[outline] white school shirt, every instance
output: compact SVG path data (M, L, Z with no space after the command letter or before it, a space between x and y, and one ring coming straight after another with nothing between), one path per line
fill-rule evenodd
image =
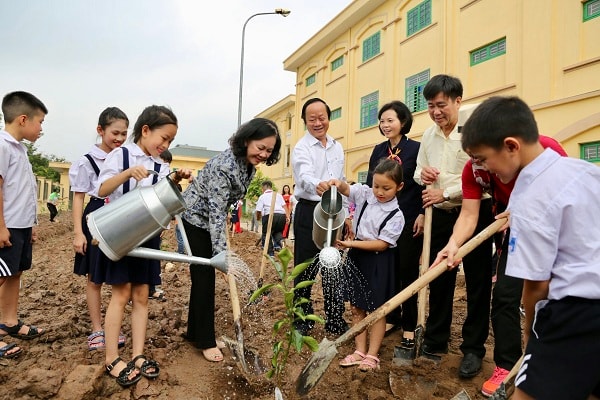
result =
M600 167L585 161L561 156L551 149L547 149L521 170L511 194L508 207L510 211L510 232L506 274L515 277L535 281L550 280L548 299L555 300L570 296L592 299L600 299L600 210L598 204L598 196L600 192Z
M259 198L256 205L256 210L261 212L262 216L270 215L270 208L272 196L273 191L269 189L264 192ZM274 214L285 214L285 201L283 197L280 193L276 193L275 209Z
M2 190L3 198L3 210L5 222L7 228L28 228L37 224L37 182L27 155L27 147L22 143L18 141L6 131L2 130L0 133L0 175L3 180Z
M437 180L432 186L436 189L447 189L449 195L451 200L436 204L433 206L442 209L451 209L462 205L462 171L469 157L462 149L461 139L462 135L458 131L458 124L456 124L453 130L447 138L441 129L438 125L433 125L424 132L417 157L417 164L413 178L417 184L422 185L421 174L423 168L428 167L435 167L439 169L440 173Z
M382 223L389 214L394 210L399 208L395 195L392 200L385 203L379 202L373 193L372 188L366 185L358 183L350 186L349 201L356 203L356 209L353 220L353 231L357 239L364 240L375 240L379 239L388 243L390 248L396 247L396 243L402 232L405 222L401 209L391 218L387 221L380 234L378 233ZM358 225L360 212L364 207L366 200L367 206Z
M145 154L136 143L130 143L113 150L107 155L96 184L96 192L98 192L100 185L108 179L113 177L123 171L123 146L129 150L129 168L138 165L142 165L149 170L153 170L155 162L161 164L158 179L159 180L167 176L169 172L169 166L160 159ZM136 186L151 186L153 181L153 174L149 174L149 176L138 182L132 178L129 179L131 192ZM108 197L110 202L120 198L123 194L123 184L116 188Z
M327 136L326 148L306 130L304 135L293 148L291 161L294 180L296 184L294 195L298 200L303 199L313 201L320 201L320 196L316 193L316 188L320 182L334 179L345 180L344 169L344 152L341 144L328 135Z
M85 193L91 196L98 197L96 182L98 178L90 162L85 155L79 158L69 169L69 178L72 192ZM104 152L98 145L94 145L88 152L100 170L101 170L108 153Z

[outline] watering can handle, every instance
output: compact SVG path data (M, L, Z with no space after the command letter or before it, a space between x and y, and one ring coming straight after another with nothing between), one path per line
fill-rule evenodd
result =
M331 186L331 187L329 212L332 213L336 210L337 202L337 187L334 185Z

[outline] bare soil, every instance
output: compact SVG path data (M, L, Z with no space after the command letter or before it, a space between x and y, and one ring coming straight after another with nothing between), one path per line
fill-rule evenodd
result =
M132 388L122 389L103 372L103 351L88 351L86 339L91 329L85 299L85 279L73 274L72 225L70 214L63 210L55 223L50 223L47 215L41 215L33 255L33 268L23 274L18 317L27 323L47 329L47 333L38 339L27 341L6 337L6 341L18 343L25 351L17 360L0 359L0 399L274 399L273 383L262 376L247 377L232 358L227 348L223 350L225 361L217 363L207 362L200 352L182 337L186 330L187 308L190 284L187 264L163 265L162 278L166 301L150 300L146 352L160 363L161 373L158 379L151 381L144 378ZM316 399L450 399L464 388L472 399L483 399L479 391L482 383L491 373L494 366L491 358L493 337L488 340L488 351L481 373L471 380L460 380L457 372L462 356L458 348L461 342L460 329L466 310L464 281L460 275L455 297L453 330L449 353L439 365L420 358L413 366L401 367L392 363L394 345L400 344L401 332L397 330L385 338L380 354L381 368L374 372L364 373L355 368L341 369L335 358L318 384L305 398ZM282 299L274 293L262 303L243 307L242 314L244 339L246 344L256 349L263 360L268 363L272 354L272 325L283 315ZM216 288L216 334L235 338L229 290L224 274L218 273ZM231 243L233 249L258 277L262 250L257 244L258 234L246 230L233 236ZM309 350L290 356L281 389L285 399L299 398L294 392L296 378L310 356ZM322 315L323 306L321 286L318 282L312 290L316 313ZM163 233L163 248L172 251L176 248L173 229ZM275 282L276 274L268 263L264 275L264 282ZM323 327L318 325L310 332L319 342L325 337ZM339 347L339 359L353 351L352 342ZM130 333L129 307L125 315L123 332ZM126 360L130 358L130 340L120 354ZM103 299L106 306L110 297L110 287L103 287ZM241 288L239 295L242 302L248 299L247 289ZM352 320L348 311L345 319Z

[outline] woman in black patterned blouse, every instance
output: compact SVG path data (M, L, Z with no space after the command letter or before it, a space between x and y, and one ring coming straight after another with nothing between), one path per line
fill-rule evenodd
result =
M232 204L245 197L248 187L254 176L258 164L274 165L279 159L281 140L277 126L273 121L262 118L255 118L242 125L229 140L230 148L209 160L183 194L187 207L182 215L183 225L188 236L193 256L209 258L226 249L227 212ZM187 332L186 338L202 351L204 357L209 361L218 362L224 359L215 339L214 320L215 271L213 267L204 265L190 265L191 284Z

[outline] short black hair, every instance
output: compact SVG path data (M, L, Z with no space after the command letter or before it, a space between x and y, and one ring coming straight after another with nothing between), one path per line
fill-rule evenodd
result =
M423 90L423 96L427 101L431 100L441 93L453 100L463 95L463 87L461 82L458 78L448 75L440 74L431 78L425 86Z
M400 120L402 127L399 134L405 135L409 133L412 126L413 120L412 115L409 109L403 102L396 100L383 105L380 109L378 113L378 119L380 120L383 113L391 109L395 111L399 120ZM379 126L380 133L385 136L383 132Z
M41 100L32 94L24 91L15 91L5 95L2 102L2 110L6 123L11 123L20 115L25 115L29 118L31 118L40 111L44 114L48 114L48 110Z
M271 154L265 163L268 166L275 164L279 160L280 156L281 140L278 128L274 121L264 118L255 118L241 125L233 136L228 140L233 153L238 159L245 159L247 155L247 142L255 140L260 140L269 137L276 137L276 142Z
M480 146L487 146L497 150L501 149L504 145L504 139L508 137L518 137L526 143L534 143L539 140L539 133L533 112L523 100L515 96L504 97L500 96L494 96L484 101L476 108L463 126L461 143L464 150L473 149Z
M319 98L311 98L305 102L302 108L301 115L301 117L305 124L306 124L306 108L310 105L314 103L319 102L323 103L325 105L328 118L329 120L331 117L331 110L330 108L325 101Z
M265 187L272 188L273 186L272 182L269 180L264 180L261 185L263 187Z

